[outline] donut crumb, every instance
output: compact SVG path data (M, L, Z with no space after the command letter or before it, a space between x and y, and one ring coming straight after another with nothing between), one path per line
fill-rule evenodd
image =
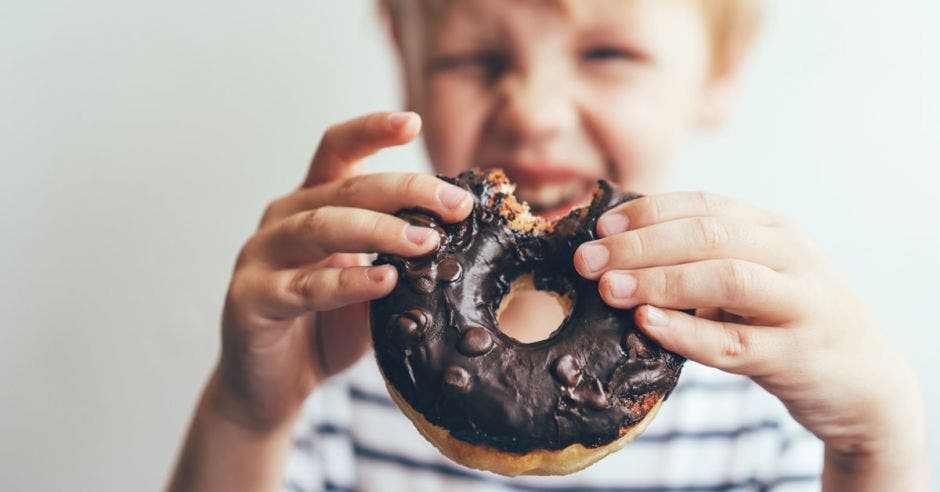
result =
M501 169L491 169L486 171L486 181L493 187L494 191L485 206L492 209L496 209L497 213L505 219L512 230L519 232L551 233L554 228L554 223L542 217L532 213L528 204L524 201L520 202L513 194L516 187Z

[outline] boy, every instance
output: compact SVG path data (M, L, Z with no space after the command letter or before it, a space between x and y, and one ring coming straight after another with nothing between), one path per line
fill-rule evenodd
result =
M782 218L729 199L702 193L656 193L669 161L690 128L720 122L733 95L736 74L756 25L756 6L748 0L596 0L591 2L398 0L386 3L405 73L408 113L375 113L333 127L323 137L302 188L269 204L258 231L241 250L225 304L222 357L204 392L171 485L172 490L347 490L446 489L787 490L823 487L830 490L926 490L924 418L917 380L888 344L872 315L808 238ZM386 295L398 280L394 267L369 267L366 253L424 254L440 240L431 230L412 226L391 215L398 209L421 206L450 222L467 216L472 200L461 190L427 175L361 174L357 164L383 147L411 142L423 126L426 146L435 171L450 175L476 165L499 166L518 184L517 195L545 217L558 217L582 200L598 177L649 195L609 211L598 224L600 240L581 246L571 260L584 277L599 281L600 294L611 307L636 309L637 325L663 346L690 358L678 387L644 437L586 470L566 477L506 479L462 468L442 458L389 402L369 352L367 301ZM509 307L517 313L500 328L520 340L538 340L554 329L541 298L531 296Z

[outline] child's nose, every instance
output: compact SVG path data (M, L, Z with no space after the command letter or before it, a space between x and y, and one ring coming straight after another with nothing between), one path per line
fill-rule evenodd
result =
M573 95L563 80L545 71L533 71L528 73L511 76L503 80L499 101L494 109L493 130L501 139L513 144L530 142L537 143L557 137L576 128L579 120L577 104Z

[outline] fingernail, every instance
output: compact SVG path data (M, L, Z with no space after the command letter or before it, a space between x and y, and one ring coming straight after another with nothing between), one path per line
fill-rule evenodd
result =
M390 265L382 265L370 267L366 269L366 275L369 280L376 283L383 283L386 277L390 272Z
M655 327L666 327L669 323L669 317L665 312L652 306L646 306L646 320L645 325Z
M602 216L598 221L597 226L598 232L606 236L617 234L627 231L629 222L627 217L621 214L613 213Z
M636 278L631 275L623 273L610 273L608 276L608 288L612 297L619 299L627 299L633 295L637 286Z
M581 255L588 269L592 272L596 272L602 269L607 263L609 259L609 252L607 248L603 246L594 244L581 247Z
M417 114L413 112L397 112L389 115L388 120L389 126L391 130L400 130L408 125L417 118Z
M439 201L448 209L455 209L461 205L466 200L469 195L465 190L451 185L444 185L439 188L437 193Z
M404 233L407 240L417 245L423 245L434 231L432 229L428 228L411 225L407 225L404 230Z

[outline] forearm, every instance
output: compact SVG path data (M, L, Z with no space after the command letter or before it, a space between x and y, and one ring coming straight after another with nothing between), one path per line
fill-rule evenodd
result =
M225 399L218 390L217 379L213 375L204 391L189 430L175 470L168 487L169 492L200 491L265 491L276 490L281 483L285 461L290 448L293 418L273 428L254 429L238 423L225 412Z
M865 445L841 446L826 445L823 478L823 491L875 491L898 490L917 492L928 490L928 469L925 414L919 386L915 385L914 389L899 393L910 398L899 398L891 403L897 407L905 409L903 422L891 419L883 425L874 427L879 438Z

